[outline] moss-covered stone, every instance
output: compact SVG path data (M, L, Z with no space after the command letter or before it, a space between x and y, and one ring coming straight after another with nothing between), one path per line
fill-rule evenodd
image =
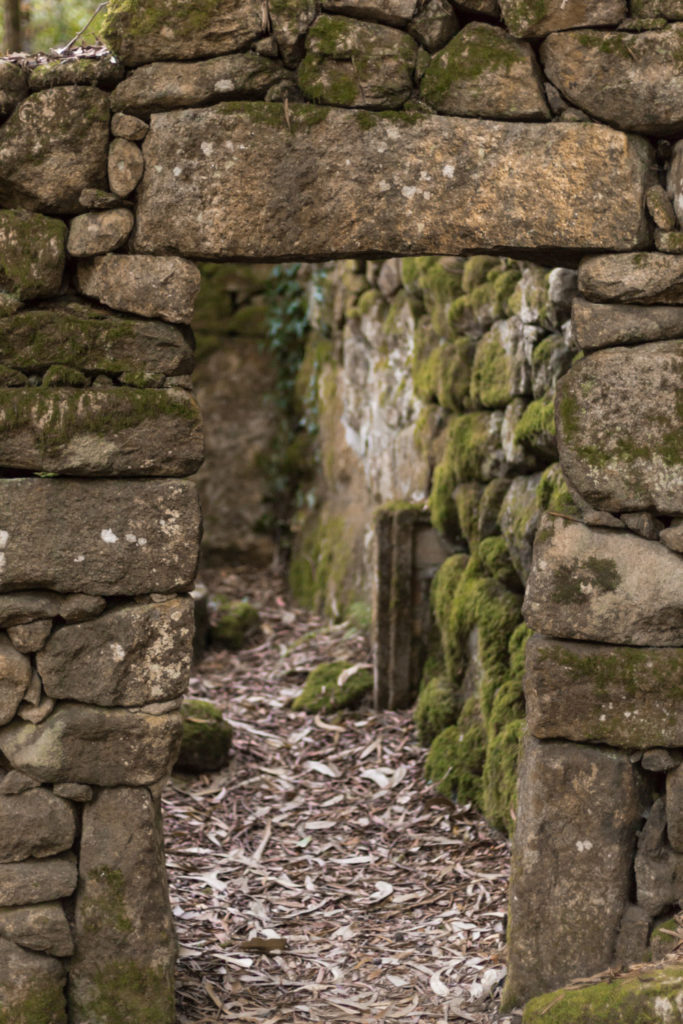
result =
M268 311L265 305L253 303L240 308L225 320L224 329L225 333L245 336L256 339L265 337L267 332Z
M456 724L445 728L432 742L425 764L425 778L434 784L437 792L443 796L454 799L461 803L480 802L482 783L481 776L485 757L486 735L477 699L473 697L466 702Z
M244 646L260 627L260 618L257 610L247 600L233 600L219 594L214 599L217 609L215 625L211 627L211 638L213 642L232 650L239 650Z
M683 970L678 966L653 968L623 977L619 977L580 989L567 989L551 992L531 1000L524 1008L523 1024L679 1024L683 1019L680 994L683 983Z
M468 293L472 291L478 286L486 281L488 276L491 271L499 271L503 268L503 263L500 258L492 256L482 255L475 255L466 259L463 269L462 282L462 288L463 292Z
M447 447L444 457L445 464L451 466L456 482L475 480L486 482L496 476L504 474L499 471L504 460L504 454L501 448L501 437L502 413L478 411L464 414L449 421Z
M335 711L356 707L373 688L373 679L371 671L362 667L343 678L344 674L354 667L348 661L320 664L308 675L301 693L292 703L292 708L310 713Z
M233 732L232 727L224 720L221 710L215 705L205 700L191 699L184 702L181 708L183 727L181 747L175 767L179 770L197 773L215 771L225 766L229 761Z
M75 1020L94 1020L114 1024L130 1024L133 1020L138 1024L170 1024L175 1015L173 990L166 971L146 965L142 966L133 959L124 959L116 963L109 963L96 972L87 988L87 995L83 991L70 999L70 1006Z
M44 387L65 387L82 388L87 386L88 380L85 374L73 367L57 364L51 366L44 376L42 382Z
M502 536L493 536L481 540L478 549L478 555L487 574L513 591L522 589L522 584L511 560L507 544Z
M537 486L537 494L539 502L541 508L550 512L579 517L581 514L581 510L572 496L559 463L553 463L544 470Z
M22 210L2 210L0 214L0 291L9 293L21 302L56 295L60 290L65 263L67 228L63 221Z
M456 723L461 708L461 704L451 682L442 675L433 677L426 682L418 697L413 714L419 740L423 745L427 746L447 727Z
M445 536L451 538L457 537L459 532L459 520L455 499L456 477L452 461L445 458L435 467L429 498L429 505L431 522L435 529Z
M488 823L493 827L510 835L514 833L517 792L517 771L525 722L518 718L505 724L500 731L489 739L483 768L481 806Z
M475 481L471 481L464 483L458 484L453 493L460 533L465 539L471 551L475 549L480 540L479 523L479 512L481 497L484 489L483 485Z
M452 555L444 561L438 570L432 583L431 594L431 603L436 622L442 634L445 632L450 612L451 603L466 569L469 559L467 555L462 553Z
M554 406L554 395L550 392L541 398L533 401L526 407L514 431L514 441L539 457L555 459L557 454Z
M0 364L0 387L25 387L28 383L28 377L20 371L8 366Z

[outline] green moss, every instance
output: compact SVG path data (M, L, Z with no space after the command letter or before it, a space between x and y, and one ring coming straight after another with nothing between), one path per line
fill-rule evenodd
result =
M454 37L442 50L435 54L425 72L420 85L420 97L438 110L448 97L452 88L457 89L462 82L471 83L480 77L501 72L509 73L514 66L527 60L525 52L510 37L491 26L481 23L471 22L465 30Z
M461 709L461 704L452 685L443 675L430 678L421 690L414 709L413 717L417 730L419 742L427 747L445 728L456 723Z
M438 626L442 634L446 631L451 605L456 592L468 564L469 558L465 553L458 553L447 558L439 568L433 580L430 595L431 606Z
M221 0L184 0L183 4L175 0L157 0L153 3L147 3L140 0L109 0L108 6L101 30L103 37L109 44L113 52L117 52L124 37L131 39L156 35L165 27L172 28L175 37L189 39L206 29L216 14L220 6Z
M523 1024L652 1024L656 1021L680 1020L680 994L683 983L683 970L679 965L656 969L652 968L624 977L619 977L580 989L564 989L542 995L531 1000L524 1008Z
M452 463L456 478L459 482L474 479L483 479L482 464L490 453L492 448L497 446L498 438L492 431L492 422L490 414L485 412L471 412L450 421L448 437L448 455Z
M370 313L377 304L383 302L382 297L378 290L370 288L362 292L354 305L349 311L349 316L363 316Z
M562 604L585 604L589 602L593 593L598 590L604 593L613 592L617 589L621 579L616 563L613 559L591 556L584 561L576 557L570 562L551 571L551 583L550 596L552 601Z
M78 1019L112 1024L165 1024L174 1019L174 994L172 972L120 956L116 961L110 960L99 969L89 981L87 988L77 990L72 994L73 1010Z
M68 387L81 388L86 387L88 383L87 377L80 371L72 367L57 364L50 367L43 377L42 384L46 387L60 387L64 386Z
M44 283L41 279L41 270L45 262L45 254L50 254L59 281L64 267L67 226L63 221L22 210L1 210L0 215L0 229L4 244L0 248L0 291L8 293L23 302L38 297L44 289Z
M479 504L477 531L480 538L496 535L500 533L499 516L502 504L510 486L510 481L505 479L494 479L485 485Z
M491 826L510 835L514 834L517 790L518 765L522 739L524 732L524 721L520 718L516 718L503 726L488 742L483 770L481 804L484 815Z
M352 107L362 95L355 66L351 61L331 60L317 54L308 53L304 58L298 68L297 77L299 87L306 98L317 103L341 107Z
M233 732L232 727L223 718L221 710L215 705L207 701L198 699L185 700L181 708L183 727L181 746L175 767L178 770L196 773L216 771L225 766L229 761Z
M477 482L471 481L459 485L455 488L454 497L460 532L466 540L470 550L474 550L479 542L480 538L479 529L479 511L481 498L483 491L483 485Z
M612 56L618 56L626 59L630 62L634 60L633 54L630 48L631 38L630 34L612 32L608 33L598 31L584 30L578 34L578 40L581 46L588 49L596 49L605 54Z
M438 262L439 257L435 256L423 256L419 257L406 257L401 260L401 278L405 289L411 294L421 296L422 292L421 287L421 281L423 273ZM358 117L363 116L359 113Z
M509 357L501 343L497 328L494 326L479 342L476 348L471 377L470 394L472 402L488 408L504 408L512 398L510 378L512 370Z
M28 377L19 371L10 367L0 364L0 387L23 387L28 385Z
M478 804L481 798L482 783L481 776L484 764L486 737L476 698L470 698L465 704L456 724L446 728L433 740L425 764L425 778L434 784L437 792L445 797L454 799L461 803L473 802Z
M482 540L478 548L478 554L485 572L490 576L512 590L522 590L522 584L513 566L506 542L502 536L493 536Z
M514 35L526 35L529 30L539 25L547 15L549 6L548 0L515 0L514 4L509 6L506 11L505 22L508 31Z
M524 718L525 705L522 679L509 678L497 689L492 703L487 725L487 735L490 743L500 732L510 724Z
M249 304L241 307L224 321L224 333L245 336L258 339L265 337L267 329L267 307L262 304Z
M302 710L309 713L328 712L357 707L365 695L371 691L373 686L372 673L366 669L360 669L348 677L340 687L339 682L340 675L353 666L346 661L320 664L308 675L301 693L292 703L293 710Z
M520 274L518 269L505 270L498 267L489 272L495 276L490 276L467 293L460 296L451 303L448 312L448 321L453 334L462 334L475 329L479 330L483 325L492 323L508 314L508 302L513 293Z
M514 441L530 451L543 457L551 457L556 452L555 407L554 397L552 393L548 393L541 398L533 401L527 406L518 422L514 432Z
M459 531L459 521L455 498L456 477L452 461L444 459L434 470L429 498L430 520L435 529L443 535L450 538L457 538Z
M139 371L128 371L121 374L119 378L120 383L123 385L140 389L150 388L157 389L163 387L165 380L165 376L161 373Z
M84 906L82 918L84 932L98 932L103 920L107 922L108 927L124 936L132 932L133 924L128 913L125 900L126 890L125 875L119 870L104 865L92 870L88 876L88 898Z
M251 637L256 633L260 626L260 618L257 610L247 600L232 600L221 594L215 596L214 600L217 607L216 621L211 630L211 640L231 650L238 650L245 646Z
M573 516L580 516L580 509L572 497L559 463L553 463L544 470L537 488L537 494L541 508L548 511Z
M214 111L231 116L236 114L241 115L255 126L267 126L286 129L293 134L308 130L326 119L330 108L305 103L301 104L297 103L287 104L286 111L284 103L269 101L232 101L219 104L212 108Z
M652 956L656 960L661 959L676 948L680 940L680 930L679 925L675 918L671 917L663 921L660 921L653 927L650 939L649 946Z
M66 1024L67 1020L66 1006L64 990L64 981L57 978L41 979L36 978L33 988L19 1000L15 1000L0 1007L0 1024Z
M522 622L517 627L511 635L508 647L509 655L509 678L515 680L521 681L524 675L526 647L532 631L526 624Z
M500 259L496 257L484 255L475 255L467 259L464 265L462 277L462 288L463 292L470 292L479 285L485 282L489 273L496 270L500 271L502 267L502 263Z

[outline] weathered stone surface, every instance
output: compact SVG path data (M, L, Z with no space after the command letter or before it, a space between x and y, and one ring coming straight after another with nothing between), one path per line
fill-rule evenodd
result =
M11 293L21 301L54 296L60 291L65 263L66 228L62 221L21 210L6 210L0 213L0 290Z
M8 627L8 635L14 647L23 654L33 653L42 649L52 629L52 619L42 619L28 623Z
M61 1024L66 1024L67 1018L64 994L66 975L65 965L55 958L27 950L0 936L0 1023L5 1024Z
M196 63L179 62L150 64L135 70L117 87L112 96L112 109L142 116L156 112L217 102L228 99L262 99L273 84L293 78L279 62L265 58L253 53L239 53Z
M67 215L81 212L78 200L81 191L88 187L103 188L106 180L106 163L109 138L109 104L107 95L96 88L74 86L43 90L28 96L0 128L0 202L6 206L15 205L56 215Z
M673 551L683 553L683 521L677 520L669 527L661 531L659 538L663 543Z
M628 904L623 914L615 946L615 962L620 965L627 965L633 963L642 963L645 959L649 935L652 923L649 914L642 908L634 904Z
M679 765L672 771L668 772L666 780L667 835L672 848L678 853L683 854L683 765Z
M671 199L662 185L657 184L652 186L647 193L647 208L657 227L664 231L674 231L677 227L677 220L675 211Z
M81 214L71 222L67 244L68 251L71 256L83 258L102 254L118 249L127 239L133 228L134 218L130 210L121 208L97 212Z
M111 132L114 137L119 137L133 141L143 141L149 130L149 125L144 121L133 115L118 112L113 115L111 123ZM116 97L112 96L112 106L114 106ZM128 78L132 79L133 75Z
M333 14L343 15L353 18L366 19L371 21L380 22L399 27L405 26L415 14L418 6L416 0L322 0L322 9Z
M136 144L128 140L120 138L114 138L109 148L108 161L107 167L109 187L112 193L124 198L130 195L138 185L144 170L144 162L141 150Z
M659 747L646 749L642 755L640 763L644 770L659 773L668 772L680 765L683 760L683 753L675 750L673 751Z
M92 787L84 784L72 783L60 783L53 786L53 792L57 795L69 800L80 803L86 803L91 801L94 795Z
M45 649L39 653L36 664L46 693L52 697L110 706L132 706L167 700L183 695L189 680L193 627L193 601L189 598L178 598L161 603L137 604L114 609L89 622L64 627L56 631Z
M6 635L0 635L0 725L4 725L13 718L30 683L32 672L30 660L14 648Z
M553 34L546 39L541 48L541 59L546 75L570 102L594 117L610 123L623 130L652 135L677 135L683 128L683 78L680 74L680 50L683 43L683 35L679 27L672 26L665 30L632 34L586 30Z
M122 80L125 74L125 68L121 63L113 61L108 55L99 59L87 58L49 61L32 69L29 74L29 89L34 91L61 86L97 86L106 90L111 89Z
M529 639L526 650L525 690L529 730L539 739L557 738L620 747L683 746L683 727L680 710L683 693L683 649L616 646L560 641L537 635Z
M114 0L109 4L102 34L113 52L129 67L161 60L183 59L187 60L244 50L264 32L262 22L262 6L260 0L221 0L220 4L214 0L202 5L189 5L182 0L161 0L153 6L141 5L135 0Z
M683 337L683 308L674 306L640 306L589 302L577 297L572 304L572 325L575 342L586 351L613 346L672 339Z
M581 26L605 26L616 25L628 15L626 0L545 0L541 3L530 3L526 0L499 0L502 13L508 30L515 36L537 38L553 32L557 32Z
M572 987L563 991L554 991L531 1001L524 1009L523 1024L547 1024L551 1007L553 1024L629 1024L639 1018L651 1024L681 1024L683 1017L680 1008L680 993L683 982L683 972L676 965L631 972L623 976L611 977L604 981L581 988Z
M102 597L80 594L63 595L44 591L31 591L0 595L0 627L5 628L59 616L67 622L75 622L87 619L99 614L105 609L105 601Z
M0 748L13 766L27 771L44 782L74 782L102 786L147 786L167 776L177 756L181 733L181 722L178 713L158 716L135 713L121 709L107 709L65 701L42 724L15 722L0 729Z
M680 224L683 224L683 140L674 144L671 153L668 172L667 173L667 191L672 201L674 207L674 211Z
M579 976L586 977L610 965L620 922L629 897L630 871L637 827L646 806L646 793L628 753L561 742L541 742L528 736L523 745L511 880L508 974L503 999L504 1005L514 1006Z
M594 528L555 516L543 515L534 546L534 562L527 586L524 615L531 628L555 637L641 646L683 646L683 576L680 557L657 542L648 541L629 532Z
M74 807L69 803L43 787L31 789L21 794L0 796L0 862L19 861L34 857L41 858L55 855L71 848L76 834L76 817Z
M25 948L59 957L67 957L72 955L74 948L70 927L61 904L57 902L52 902L23 907L0 907L0 937L11 941Z
M192 395L181 388L148 389L121 387L79 389L63 388L0 389L0 466L6 469L48 472L86 476L186 476L197 470L203 459L203 435L198 407Z
M182 481L98 481L18 478L0 481L0 540L2 548L0 563L0 592L32 587L102 595L166 592L191 589L195 573L200 531L200 516L194 484Z
M30 372L43 372L54 364L71 366L90 373L120 374L125 371L140 371L173 376L190 372L193 365L193 352L187 336L183 330L168 324L124 317L78 302L66 302L23 311L9 318L0 318L0 362Z
M683 514L683 340L657 342L640 346L611 348L591 354L574 365L557 384L557 442L563 469L568 480L586 500L597 507L612 511L652 509L667 515Z
M631 0L631 5L634 16L646 18L653 17L663 17L672 21L683 20L683 0Z
M581 262L579 270L579 289L584 297L595 302L621 302L647 305L661 303L683 304L683 257L659 253L624 254L590 257Z
M330 15L321 15L312 26L306 38L306 56L298 68L298 84L305 97L317 102L338 106L376 109L399 108L409 97L413 88L412 74L417 53L417 44L410 36L392 27Z
M519 318L513 317L495 323L477 343L472 369L470 396L475 404L488 408L504 408L515 396L527 396L531 394L531 359L533 348L543 331L539 327L526 324Z
M683 857L675 852L666 840L667 818L665 803L662 798L658 798L651 808L640 835L634 864L638 905L654 917L666 910L683 898Z
M0 793L4 795L14 795L22 793L40 786L40 782L23 772L13 770L9 770L2 778L0 782Z
M411 22L409 28L410 34L424 47L430 52L434 52L442 48L457 31L459 27L459 22L454 10L448 0L427 0L417 16Z
M533 543L542 511L538 493L538 487L541 480L541 473L528 476L517 476L510 485L503 499L498 517L498 523L506 542L512 563L520 579L525 583L531 570Z
M650 149L646 143L600 126L557 124L542 126L484 122L412 113L395 116L289 105L290 129L280 104L226 104L211 108L154 115L144 148L147 169L140 187L135 244L138 251L175 252L198 258L323 258L356 252L383 251L397 254L454 253L473 248L568 250L611 247L618 250L643 244L648 232L642 207ZM420 177L429 167L430 182Z
M103 189L87 188L79 194L79 205L83 208L89 210L108 210L120 207L124 201L119 197L110 192Z
M438 113L518 121L543 121L551 119L542 85L540 72L531 46L512 38L499 27L477 22L471 22L434 57L421 82L420 94Z
M78 875L76 858L71 852L51 858L37 859L3 865L0 875L0 906L14 906L41 903L60 899L70 896L76 888Z
M36 725L44 721L52 712L55 705L55 701L41 694L37 700L31 701L25 700L20 706L17 713L18 718L24 721Z
M157 317L173 323L189 323L192 317L194 302L200 286L200 272L191 262L173 257L111 255L97 257L89 263L80 263L78 267L78 284L83 293L114 309L151 318Z
M298 0L294 5L288 0L270 0L269 11L273 34L277 49L286 67L294 70L304 54L304 43L306 33L320 11L319 0Z
M136 1021L149 1020L159 1024L171 1024L175 1021L173 971L175 955L175 939L165 872L161 820L157 804L146 789L119 788L100 791L92 803L84 808L80 863L80 881L76 901L76 955L70 967L69 999L72 1024L87 1024L96 1019Z
M680 255L683 254L683 231L678 230L674 231L663 231L657 228L654 233L654 241L656 249L661 252Z
M27 78L23 69L18 65L2 60L0 64L0 119L5 119L20 101L24 99L28 92Z

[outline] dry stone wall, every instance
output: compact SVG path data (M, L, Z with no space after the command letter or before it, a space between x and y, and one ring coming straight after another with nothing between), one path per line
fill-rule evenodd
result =
M585 356L557 386L558 448L573 505L548 506L537 538L525 603L528 624L540 635L530 655L526 690L539 696L523 754L511 906L509 1004L643 951L651 922L678 905L681 807L678 735L666 724L679 713L682 654L680 329L682 238L680 3L649 1L414 0L204 0L110 1L106 31L115 59L54 61L37 68L0 61L0 500L1 830L0 915L0 1022L34 1024L173 1020L173 938L160 849L157 793L177 751L182 670L166 674L158 666L187 664L191 641L186 609L199 545L199 508L190 475L201 461L201 436L189 379L192 345L187 330L199 284L196 257L217 260L491 254L580 263L574 331ZM501 428L524 380L516 335L492 323L473 374L479 408L456 417L441 482L488 484L511 476ZM112 653L96 682L77 678L103 644ZM562 706L557 678L586 704L586 717Z

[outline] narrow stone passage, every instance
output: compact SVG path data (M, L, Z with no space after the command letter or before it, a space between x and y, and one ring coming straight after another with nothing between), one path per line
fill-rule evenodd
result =
M249 648L237 653L213 650L204 658L190 685L193 695L211 699L224 710L235 731L231 764L221 772L195 777L176 775L164 793L168 865L180 950L177 984L179 1024L201 1024L216 1021L304 1024L327 1021L500 1022L496 1007L502 976L508 843L470 811L437 797L423 779L424 750L417 745L409 712L374 713L369 706L324 718L289 709L308 671L323 660L368 661L365 639L348 624L333 625L289 605L277 578L252 571L211 575L209 590L251 600L260 610L262 630Z

